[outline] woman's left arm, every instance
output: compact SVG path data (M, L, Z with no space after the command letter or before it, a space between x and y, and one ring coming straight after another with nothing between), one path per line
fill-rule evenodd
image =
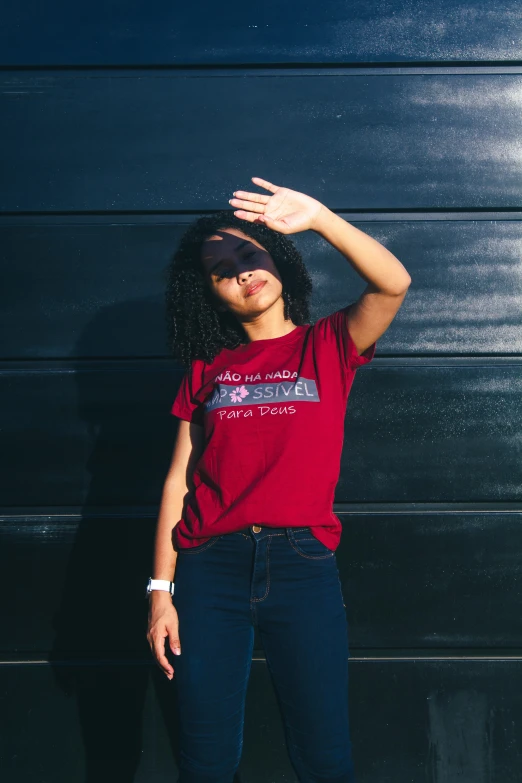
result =
M373 344L388 328L403 302L411 282L411 278L404 266L395 256L376 240L343 219L323 205L311 227L345 256L355 270L368 284L365 290L349 310L346 316L348 329L359 354Z

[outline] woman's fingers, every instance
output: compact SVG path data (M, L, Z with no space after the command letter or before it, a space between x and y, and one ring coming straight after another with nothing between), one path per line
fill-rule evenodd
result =
M169 679L172 679L174 675L174 671L165 654L165 636L154 635L152 642L152 651L157 663Z
M264 213L264 207L270 202L271 196L243 191L236 191L233 193L234 197L228 201L233 206L246 211L235 214L239 217L253 222L256 214L260 214ZM251 177L252 181L256 184L274 193L279 190L278 186L258 177Z
M236 210L234 213L236 217L251 222L255 222L268 224L265 213L270 200L274 197L243 191L234 191L234 197L228 201ZM252 181L257 185L261 186L275 194L278 190L284 197L285 190L259 177L251 177ZM279 222L272 219L273 226Z
M181 655L181 648L177 625L167 626L170 648L175 655Z
M271 197L265 195L247 192L245 191L235 191L233 194L234 197L239 198L248 199L249 202L256 202L262 204L267 204Z
M177 614L167 620L160 619L153 622L147 633L147 638L153 655L158 665L170 680L174 675L174 671L165 653L165 640L168 639L169 646L173 653L177 655L181 654L181 647L179 638Z
M264 216L260 216L256 213L249 211L238 210L234 212L234 215L241 219L251 222L257 221L258 222L265 222Z
M278 186L275 185L265 180L258 177L252 177L251 179L258 185L274 193L279 189Z
M242 200L238 198L229 199L229 203L235 207L244 209L252 212L259 213L264 213L264 205L255 203L248 201Z

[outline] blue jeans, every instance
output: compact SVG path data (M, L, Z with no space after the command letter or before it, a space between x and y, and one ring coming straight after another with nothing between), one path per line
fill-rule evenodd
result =
M179 551L176 565L174 602L179 618L180 656L172 656L180 732L180 783L232 783L242 752L245 699L253 651L254 623L258 628L283 721L288 755L300 783L354 783L348 713L348 627L335 553L316 539L308 528L275 528L250 526L241 531L217 536L197 547Z

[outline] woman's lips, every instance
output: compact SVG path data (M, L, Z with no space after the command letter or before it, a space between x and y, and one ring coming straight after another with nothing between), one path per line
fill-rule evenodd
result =
M259 281L261 282L257 283L248 289L245 295L250 296L255 294L263 287L266 282L267 281Z

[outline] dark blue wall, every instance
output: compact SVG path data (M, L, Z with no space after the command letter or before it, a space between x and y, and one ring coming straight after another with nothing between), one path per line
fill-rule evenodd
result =
M520 135L522 108L522 10L519 3L383 0L246 4L101 2L44 4L28 1L4 10L0 38L1 185L0 428L3 446L0 479L0 601L0 687L6 719L0 769L5 783L159 783L175 779L177 749L172 686L153 664L145 637L147 602L144 597L161 488L171 455L176 423L169 410L182 374L167 353L163 304L164 270L184 228L199 214L225 208L234 189L251 189L252 175L308 193L383 243L405 264L413 281L400 313L378 345L376 359L357 374L348 407L341 475L335 500L344 531L338 555L350 624L350 709L358 783L518 783L521 777L522 663L522 526L522 179ZM283 730L258 639L248 697L241 783L297 783L285 752ZM314 281L313 320L354 300L365 285L339 253L312 232L292 237L308 263ZM106 576L121 586L104 589Z

